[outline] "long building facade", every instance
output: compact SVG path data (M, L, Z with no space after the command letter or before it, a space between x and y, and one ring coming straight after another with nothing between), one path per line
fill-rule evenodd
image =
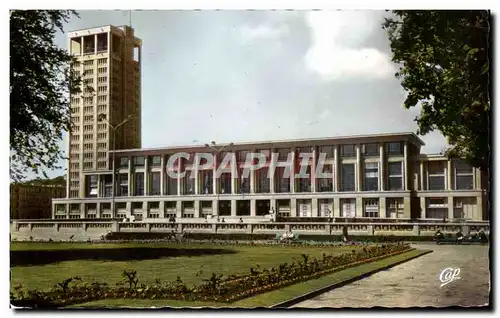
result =
M111 179L112 169L83 171L79 198L53 199L53 219L103 219L168 220L174 217L179 221L198 221L215 216L231 221L264 219L272 210L278 217L330 217L382 219L448 219L477 221L488 219L485 185L486 177L480 171L459 160L449 160L441 155L428 155L419 153L424 142L413 133L400 133L297 140L228 144L218 153L209 145L147 149L125 149L116 151L116 194L113 199L112 185L105 181ZM248 153L260 153L266 158L265 163L245 177L243 171L248 165ZM214 154L215 165L199 169L199 157L204 153ZM324 178L316 175L318 161L321 154L325 157L323 171L332 173L330 177ZM229 164L219 177L214 177L222 159L230 156ZM168 164L172 156L182 152L189 154L186 158L177 158L172 166ZM307 178L296 177L302 165L306 165ZM303 162L299 157L301 153L312 153L309 162ZM172 178L167 169L187 174ZM287 167L291 170L291 176L285 176Z

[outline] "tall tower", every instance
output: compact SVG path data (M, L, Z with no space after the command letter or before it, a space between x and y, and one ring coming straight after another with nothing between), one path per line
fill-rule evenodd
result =
M128 26L116 27L112 25L69 32L68 37L69 52L77 59L71 66L72 70L82 78L81 88L83 92L70 95L71 107L71 119L74 128L69 135L69 156L67 192L69 198L81 198L89 196L89 188L93 189L106 188L111 177L109 152L113 146L113 131L105 121L99 120L100 116L105 116L106 120L113 125L117 125L129 116L134 118L116 130L116 149L141 148L141 80L140 73L142 41L134 36L134 30ZM94 192L99 190L92 190L92 196L98 196ZM96 184L105 183L105 188Z

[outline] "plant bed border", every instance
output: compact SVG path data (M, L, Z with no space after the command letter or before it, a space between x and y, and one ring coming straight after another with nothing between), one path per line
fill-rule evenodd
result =
M383 267L375 269L357 276L350 278L346 280L329 285L301 295L285 301L281 302L270 307L270 308L274 309L283 308L287 308L301 302L312 298L331 290L350 284L354 282L368 277L381 271L383 271L404 263L417 258L428 254L434 252L431 250L426 250L418 254L402 260L395 262ZM417 249L412 249L402 252L396 253L393 255L387 256L389 257L398 255L416 250Z

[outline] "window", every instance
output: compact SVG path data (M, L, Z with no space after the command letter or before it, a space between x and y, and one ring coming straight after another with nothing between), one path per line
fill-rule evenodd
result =
M178 194L177 183L177 178L171 178L167 173L165 174L166 178L166 194L169 195L176 195Z
M341 145L340 152L340 156L343 158L352 157L356 157L356 152L355 145L351 145Z
M454 162L455 172L455 189L458 190L466 190L473 189L473 170L472 166L471 166L465 162L461 161L456 161Z
M306 174L310 175L309 176L308 178L300 178L296 177L296 179L298 182L298 188L296 192L311 192L311 167L309 164L307 167ZM301 167L300 165L299 168L298 172L300 171Z
M98 193L97 188L98 183L98 179L97 175L90 175L92 176L87 176L87 197L96 197Z
M123 168L128 168L129 162L129 158L127 157L121 157L120 160L120 166L118 167Z
M426 218L436 219L440 219L447 218L448 216L448 203L446 198L427 198Z
M239 189L240 193L250 193L250 174L248 177L244 178L243 175L244 168L240 167L239 167L238 171L239 183Z
M391 142L386 144L387 154L392 155L401 155L403 154L404 142Z
M340 191L355 191L355 164L341 164L341 178Z
M387 217L390 218L404 218L404 199L402 198L388 198L387 201L388 210L388 214Z
M371 198L367 199L363 199L363 215L364 217L377 218L379 217L379 199Z
M340 209L341 207L340 216L342 217L351 218L355 217L356 213L356 200L354 199L340 199Z
M446 162L444 161L429 161L428 164L428 189L431 190L445 190L445 166Z
M318 147L318 151L317 158L321 157L320 156L320 154L325 153L327 159L329 158L333 158L334 156L334 151L335 147L331 145L326 145L328 146L322 146Z
M161 179L161 173L159 172L152 172L150 177L151 177L150 181L151 195L160 195L161 193L161 182L160 177Z
M240 151L238 152L237 161L241 163L245 163L246 162L247 154L248 156L250 152L248 151Z
M154 156L150 158L150 162L151 166L156 167L162 166L161 165L161 156Z
M128 174L120 174L118 175L119 185L119 191L118 196L128 196Z
M113 188L112 175L105 175L104 178L104 197L110 197L112 196Z
M142 156L137 156L139 157L134 157L133 159L134 167L144 167L145 163L145 158Z
M282 148L277 150L278 154L278 160L281 161L286 161L288 157L288 155L291 151L291 149L289 148Z
M184 194L188 195L192 195L196 193L196 188L195 190L196 185L195 181L196 181L194 177L195 173L194 171L190 170L186 170L186 173L184 177Z
M403 190L403 181L402 168L403 162L389 162L388 165L388 190L394 191Z
M362 148L363 152L363 155L368 156L379 156L379 152L380 148L378 143L371 143L367 144L363 144Z
M135 188L134 195L137 196L143 196L144 194L144 173L140 172L142 173L135 173Z
M364 191L378 191L378 164L377 162L373 163L367 163L369 162L365 163L365 172L364 187Z
M325 178L321 178L317 177L316 180L317 184L316 189L317 192L332 192L333 190L333 181L331 177ZM331 174L333 169L333 165L329 164L325 164L323 171L325 174L327 173Z
M201 186L202 184L201 194L212 194L213 192L213 172L208 170L205 170L201 172Z
M275 174L276 192L281 193L286 193L290 192L290 177L284 177L285 169L287 168L283 167L276 167L275 171Z
M231 178L231 173L222 173L219 179L219 190L221 194L230 194L232 193Z
M256 193L269 193L270 191L270 181L268 175L268 168L260 168L255 172L256 184L256 190L255 188ZM250 182L250 180L247 181Z

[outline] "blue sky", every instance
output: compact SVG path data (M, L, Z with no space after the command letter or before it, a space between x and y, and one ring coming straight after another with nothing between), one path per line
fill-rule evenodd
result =
M214 140L221 143L228 142L335 136L359 134L416 131L417 127L414 119L419 113L419 109L405 110L402 105L405 95L398 80L394 77L395 67L390 60L389 44L385 32L380 26L387 13L379 11L133 11L132 22L136 36L143 40L142 61L142 147L157 147L184 144L201 144ZM129 23L129 11L102 11L79 11L81 18L73 18L64 28L68 31L111 24L120 25ZM441 134L436 132L422 137L426 144L422 152L435 153L443 149L446 143ZM61 33L56 36L56 43L62 47L67 48L67 36ZM50 171L50 176L62 175L61 171ZM61 145L66 149L66 140Z

